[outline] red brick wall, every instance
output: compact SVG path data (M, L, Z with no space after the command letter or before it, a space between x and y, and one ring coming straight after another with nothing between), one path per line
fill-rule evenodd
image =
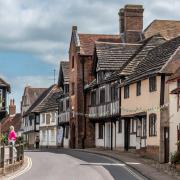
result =
M71 127L70 136L70 146L72 147L81 148L83 147L85 122L84 115L84 108L83 81L83 67L82 62L84 62L84 78L85 84L91 82L92 78L92 73L91 75L92 69L92 57L90 56L84 57L78 54L74 43L72 43L71 46L69 54L70 66L70 104L71 108L74 107L75 116L73 117L72 113L70 119L70 129ZM87 135L93 137L93 131L91 128L93 127L88 120L86 124L87 130ZM75 86L74 92L75 92L73 96L71 95L72 89L72 85L73 81ZM74 68L72 71L72 58L74 55ZM73 123L75 126L75 131L74 133L73 127ZM90 143L85 143L86 145ZM76 142L74 144L73 140L74 141ZM90 137L86 138L89 139L89 138ZM88 132L90 131L91 133Z

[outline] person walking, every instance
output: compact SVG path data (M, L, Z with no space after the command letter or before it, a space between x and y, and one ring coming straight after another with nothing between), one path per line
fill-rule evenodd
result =
M14 130L14 126L10 126L10 132L8 136L8 140L9 144L13 145L12 146L14 151L17 152L16 147L15 149L15 144L17 136Z
M35 145L36 143L36 149L40 149L39 148L40 139L39 136L36 136Z

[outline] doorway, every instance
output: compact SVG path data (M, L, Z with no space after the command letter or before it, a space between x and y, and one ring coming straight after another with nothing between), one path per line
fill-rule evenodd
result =
M164 154L165 152L164 156L165 155L164 159L166 164L167 163L169 162L169 127L164 127L164 146L165 151Z
M129 119L124 119L124 147L127 152L129 150L130 138L130 119L128 118Z

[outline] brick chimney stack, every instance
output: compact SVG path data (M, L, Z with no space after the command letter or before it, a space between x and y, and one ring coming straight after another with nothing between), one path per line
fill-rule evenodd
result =
M141 40L142 40L143 22L143 14L144 10L142 5L125 5L125 7L121 9L120 8L119 14L120 34L123 39L124 42L129 43L135 43Z
M10 99L9 111L9 115L15 115L16 113L16 107L14 99Z

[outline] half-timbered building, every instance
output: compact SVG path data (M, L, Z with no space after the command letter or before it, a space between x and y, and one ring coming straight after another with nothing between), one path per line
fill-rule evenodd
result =
M61 61L60 63L59 76L58 81L58 85L62 90L62 92L57 100L59 104L58 107L58 140L61 145L62 146L66 148L69 147L70 133L69 123L70 121L70 112L69 93L69 62L67 61Z
M6 118L7 112L7 94L11 92L11 89L9 84L1 78L0 79L0 122L5 116Z

